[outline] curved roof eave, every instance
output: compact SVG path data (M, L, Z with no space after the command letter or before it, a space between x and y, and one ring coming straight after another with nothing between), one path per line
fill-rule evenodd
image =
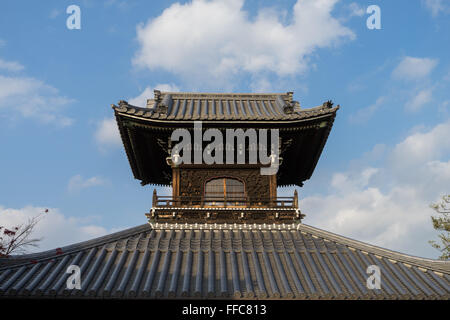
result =
M445 261L419 257L402 253L396 251L373 245L357 240L340 235L308 225L302 223L295 225L287 225L280 230L296 230L303 233L307 233L313 236L321 238L327 241L332 241L346 246L350 248L358 250L387 258L392 260L399 261L450 274L450 261ZM209 229L200 224L190 225L179 224L176 228L174 224L162 224L152 229L149 224L144 224L138 226L96 238L60 248L64 255L100 246L134 236L141 233L150 231L154 229L166 229L170 230L177 229ZM8 266L17 266L29 264L31 260L39 260L52 258L58 256L55 249L36 253L28 254L17 256L11 256L7 258L0 258L0 270L5 268L1 265ZM267 230L279 230L279 225L266 225ZM228 224L224 229L230 229L234 230L234 225ZM253 225L246 225L251 229ZM258 225L258 231L260 226Z

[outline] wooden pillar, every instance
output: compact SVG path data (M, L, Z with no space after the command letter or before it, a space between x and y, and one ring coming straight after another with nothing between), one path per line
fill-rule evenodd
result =
M172 195L174 199L179 196L180 196L180 192L179 188L180 184L180 172L179 168L172 168Z
M276 175L272 175L270 176L269 177L269 188L270 204L271 206L276 205L277 191L277 186Z
M157 193L155 188L153 192L152 203L152 207L156 207L157 205Z
M294 190L294 195L293 206L296 208L298 208L298 196L297 189Z

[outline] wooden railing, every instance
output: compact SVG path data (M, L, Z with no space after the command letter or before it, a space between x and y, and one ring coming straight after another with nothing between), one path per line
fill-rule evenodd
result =
M256 198L250 197L233 197L227 198L223 197L185 196L158 196L155 189L153 195L153 201L152 203L153 207L211 207L209 208L232 207L269 208L298 208L298 196L296 190L293 197L284 197L268 198L260 197Z

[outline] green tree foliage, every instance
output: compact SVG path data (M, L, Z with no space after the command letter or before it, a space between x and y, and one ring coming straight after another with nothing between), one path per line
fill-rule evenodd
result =
M431 216L433 226L435 230L442 231L438 236L440 240L440 244L433 240L429 241L431 245L442 253L439 259L444 260L450 260L450 195L446 195L442 197L440 202L429 205L439 214L435 216Z

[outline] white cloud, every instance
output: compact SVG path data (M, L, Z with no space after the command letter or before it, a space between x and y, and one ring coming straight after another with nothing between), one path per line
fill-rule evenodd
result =
M119 132L115 118L108 118L100 121L97 126L97 129L94 136L96 141L102 148L107 147L121 146L121 140Z
M72 124L73 120L61 114L62 109L72 102L73 100L60 95L57 89L36 79L28 77L21 77L0 75L0 113L4 113L7 117L11 118L17 115L27 118L32 118L44 123L54 123L61 126L67 126Z
M363 123L370 119L382 106L388 103L393 103L398 104L398 99L404 103L404 110L408 112L416 112L433 100L433 94L434 88L438 85L430 86L430 80L429 76L438 63L438 59L409 57L408 56L402 59L392 72L392 78L398 80L406 80L415 82L400 83L393 81L389 81L389 91L378 98L375 102L368 106L359 109L354 113L349 116L349 121L355 123ZM359 83L352 85L351 90L358 89ZM412 96L409 95L412 91Z
M415 112L421 109L421 108L432 100L432 89L428 88L429 89L425 89L421 90L405 104L405 108L406 110L411 112Z
M449 71L444 75L443 80L446 81L450 81L450 71Z
M394 70L392 74L394 78L408 80L414 80L423 78L429 75L436 66L438 62L438 59L409 57L404 57L397 67Z
M246 72L251 74L268 73L284 76L302 73L308 69L310 55L319 48L329 47L347 39L354 39L355 35L351 30L341 24L331 13L337 0L300 0L294 5L292 21L287 24L283 23L283 14L266 8L259 11L255 19L250 19L248 13L243 8L244 0L195 0L185 4L176 3L165 9L161 15L137 26L137 37L140 47L133 60L134 65L143 68L155 69L160 68L181 76L190 81L202 81L210 84L211 80L226 82L232 80L238 73Z
M268 79L265 77L254 77L257 78L253 80L250 85L252 91L255 92L272 92L274 91L273 87L273 83Z
M428 239L433 239L433 234L429 216L432 213L417 190L410 186L403 186L399 188L393 188L385 193L378 187L368 187L353 191L324 197L308 197L302 201L302 206L310 219L307 223L313 224L325 229L376 245L413 254L424 254L433 250L426 250L428 245L423 234L428 234Z
M370 180L380 169L368 167L359 172L355 175L350 174L338 173L334 174L331 181L331 186L336 189L348 191L353 190L357 190L365 187L369 184Z
M153 89L149 87L146 87L141 94L136 97L129 99L128 102L133 105L141 107L146 107L147 99L153 98L154 96L154 89L157 89L161 91L172 92L178 92L179 88L175 85L171 84L158 84Z
M436 17L439 13L443 12L445 13L449 12L449 8L448 6L444 4L444 0L423 0L423 2L428 10L431 12L433 17Z
M28 206L19 209L13 208L6 208L0 205L0 221L2 226L11 227L25 223L31 218L43 213L43 217L36 226L31 238L43 238L39 245L39 248L34 248L29 252L36 252L53 249L83 241L108 234L108 230L100 226L92 224L92 219L81 219L73 217L66 217L57 209L49 208L48 213L44 213L46 208L40 207Z
M354 2L352 2L351 4L350 2L349 8L351 12L351 16L355 16L362 17L366 13L363 7L362 7L358 4Z
M441 158L450 151L450 121L447 121L438 125L426 132L416 132L409 136L397 145L391 154L391 162L394 167L396 172L403 170L404 174L408 174L415 168L432 160Z
M141 107L146 107L147 101L147 99L151 99L154 95L154 94L153 90L149 87L146 87L140 95L134 98L132 98L128 100L129 104Z
M316 195L304 198L299 206L307 215L304 222L324 229L387 248L415 255L437 258L439 252L429 246L427 240L436 239L436 233L432 226L430 216L435 213L429 208L429 204L437 200L443 194L449 192L450 180L450 138L450 120L426 131L413 133L391 149L385 156L385 163L376 168L368 166L349 169L347 172L337 172L332 176L329 195ZM372 154L380 146L375 146Z
M54 8L56 9L52 9L49 15L50 18L53 19L54 19L59 16L62 12L61 10Z
M67 187L69 192L77 192L83 189L92 187L97 186L105 185L107 181L100 177L96 176L89 178L84 179L81 175L78 174L70 178L69 182Z
M14 75L10 74L26 69L23 65L15 61L7 61L0 58L0 71L3 71L0 75L0 116L4 116L10 120L18 116L22 117L35 119L43 123L53 123L62 126L70 126L74 120L62 114L63 109L75 100L60 95L58 89L37 79L32 77ZM5 43L0 38L0 46Z
M126 10L136 5L136 3L130 1L124 0L121 1L117 0L106 0L104 3L105 7L111 7L113 6L121 10Z
M376 111L386 102L386 97L384 96L380 96L382 97L377 98L376 102L372 104L371 105L358 110L355 114L350 115L349 120L354 123L363 123L369 120Z
M94 134L95 139L97 143L103 151L107 148L112 147L116 147L121 146L121 140L120 135L115 118L106 118L97 123L97 128ZM154 97L154 93L152 88L146 87L139 95L133 98L129 98L128 101L130 104L141 107L146 107L146 103L147 99ZM164 91L171 92L175 92L179 91L178 86L171 84L158 84L154 88Z
M443 114L445 116L450 116L450 100L444 100L438 105L438 109L439 113Z
M0 69L5 69L3 70L11 71L15 72L20 71L24 69L24 66L17 62L13 61L6 61L0 58ZM0 41L0 45L1 47L1 43Z

